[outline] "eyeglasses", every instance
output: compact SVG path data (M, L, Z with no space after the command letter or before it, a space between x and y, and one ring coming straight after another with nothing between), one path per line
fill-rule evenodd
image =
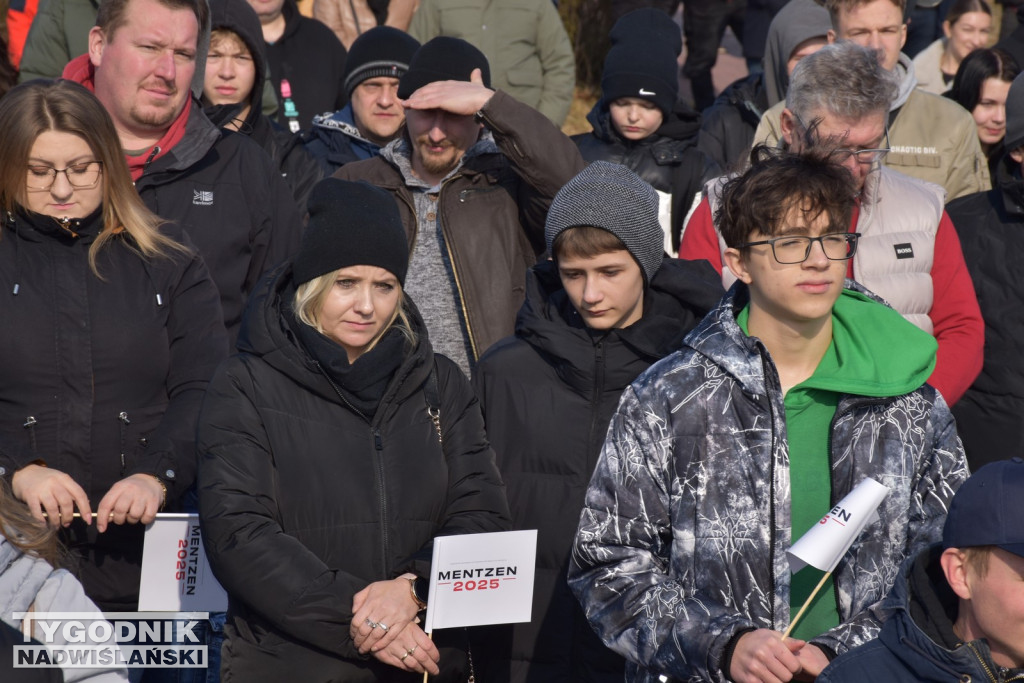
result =
M885 132L885 147L881 148L853 150L851 149L837 149L830 153L830 158L838 163L842 164L846 162L850 157L854 157L858 163L865 164L872 164L883 159L886 154L890 152L888 127L886 125Z
M31 190L49 190L54 183L58 174L63 173L69 184L76 189L88 189L96 186L100 178L102 167L102 162L94 160L71 165L63 169L57 169L49 166L31 165L27 166L27 187Z
M831 233L817 237L797 236L784 236L765 240L744 243L736 246L737 249L762 245L771 245L774 258L779 264L795 264L804 262L809 257L813 243L818 241L827 259L838 261L847 260L855 256L860 233Z
M884 148L858 149L837 148L828 155L835 163L843 164L852 157L860 164L872 164L883 159L891 150L889 140L889 132L887 122L884 129ZM809 144L814 145L823 142L818 138L817 125L821 119L815 121L811 127L806 126L800 118L794 114L798 124L803 130Z

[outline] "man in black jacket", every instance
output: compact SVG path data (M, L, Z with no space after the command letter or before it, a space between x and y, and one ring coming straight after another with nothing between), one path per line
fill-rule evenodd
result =
M207 24L208 8L203 0L103 0L89 39L89 53L68 63L63 76L91 88L114 120L137 191L152 211L186 229L207 264L220 293L226 327L233 345L248 294L264 272L296 251L303 226L290 191L267 155L247 137L220 130L204 115L189 89L195 73L198 46L207 44L199 29Z
M715 304L723 292L708 263L664 258L656 192L626 167L598 160L581 172L556 195L547 219L545 239L554 259L537 264L528 274L527 299L518 315L515 335L498 342L481 358L474 380L484 411L488 435L497 455L516 529L538 529L538 549L532 622L512 627L511 652L490 652L480 657L481 666L511 669L485 672L485 680L546 681L586 680L592 683L610 683L624 680L625 660L598 641L565 581L570 549L588 483L620 394L643 370L678 348L683 338Z

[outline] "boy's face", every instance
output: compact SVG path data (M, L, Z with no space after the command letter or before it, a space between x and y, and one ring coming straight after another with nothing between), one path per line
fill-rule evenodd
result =
M249 101L249 97L255 84L256 72L255 64L250 52L241 39L232 32L225 31L212 37L206 64L204 87L204 95L211 104L216 105L244 103Z
M984 638L988 640L993 660L999 667L1018 668L1024 666L1024 558L995 547L988 556L987 571L979 573L975 567L963 560L951 566L956 568L954 574L944 560L943 566L948 580L959 598L958 635L966 640ZM956 552L955 548L944 553Z
M656 105L647 100L633 97L615 99L609 106L610 115L614 126L621 136L628 140L642 140L655 133L662 124L663 120L663 115Z
M801 263L782 264L778 261L771 245L767 244L748 247L744 249L728 248L725 253L725 261L735 275L750 287L751 320L757 315L770 318L787 327L799 327L806 323L818 323L831 315L832 308L842 290L847 269L847 261L827 259L821 242L813 242L808 257ZM777 232L776 238L803 236L815 237L828 233L844 233L847 226L831 227L828 214L822 213L809 221L803 212L794 206L789 212L781 230ZM748 243L774 238L759 231L748 236ZM776 242L776 247L781 253L785 246L784 241Z
M609 330L627 327L642 318L644 286L643 275L640 267L627 250L623 249L604 253L592 258L560 255L557 259L560 278L572 304L588 327L599 330Z

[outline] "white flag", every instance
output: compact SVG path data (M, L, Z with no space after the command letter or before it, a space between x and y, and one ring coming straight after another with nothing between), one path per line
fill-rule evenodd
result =
M877 517L876 510L889 491L887 487L870 478L865 478L824 517L798 540L787 552L792 572L796 573L805 566L810 565L826 572L831 572L868 523Z
M434 629L508 623L527 622L531 619L536 550L537 530L471 534L438 537L434 539L428 605L423 631L430 633Z
M157 612L162 611L177 612L184 611L221 612L227 610L227 594L213 575L203 546L198 514L191 513L159 513L154 522L146 527L140 583L139 610Z

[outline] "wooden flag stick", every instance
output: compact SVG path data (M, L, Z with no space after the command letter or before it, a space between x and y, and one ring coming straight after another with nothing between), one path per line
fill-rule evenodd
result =
M423 679L423 683L427 683L428 679L428 675L429 675L426 669L424 670ZM428 633L427 634L429 639L432 641L432 631Z
M72 515L73 518L80 518L82 517L81 513L75 511ZM91 517L95 518L98 514L94 512L92 514L91 512ZM48 518L48 513L44 512L43 511L43 516ZM113 513L111 513L111 518L113 515Z
M788 638L798 622L807 610L811 603L832 573L831 571L824 573L824 575L793 619L791 619L791 623L783 635L783 639Z

